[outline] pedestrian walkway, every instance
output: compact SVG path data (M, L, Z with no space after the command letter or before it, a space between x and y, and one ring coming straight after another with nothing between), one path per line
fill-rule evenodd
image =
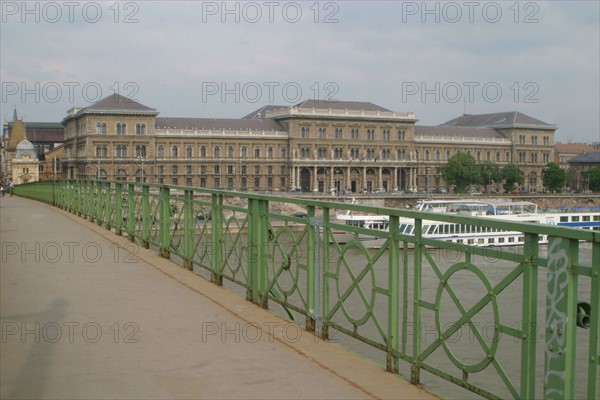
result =
M326 343L266 310L261 309L241 298L156 255L154 251L143 249L93 223L55 208L15 196L0 198L0 314L2 326L0 349L0 399L121 399L214 398L269 399L428 399L436 397L334 343Z

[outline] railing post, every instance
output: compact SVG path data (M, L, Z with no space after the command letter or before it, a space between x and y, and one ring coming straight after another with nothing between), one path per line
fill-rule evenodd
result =
M150 215L149 194L149 186L142 184L142 196L141 200L142 204L142 246L145 248L149 248L150 228L152 220L152 216Z
M575 398L574 389L575 380L576 338L577 277L572 266L578 262L578 241L557 237L548 237L548 269L546 307L545 350L544 399L570 399Z
M399 271L400 263L399 218L398 216L391 216L389 220L389 245L388 286L389 293L388 298L388 337L386 342L387 358L386 369L390 372L399 372L399 361L394 353L398 350L399 336L398 330L399 304Z
M526 399L535 399L536 360L537 326L538 256L539 251L538 238L537 234L526 233L524 241L523 279L522 296L522 333L521 356L521 398Z
M184 258L183 262L185 268L193 270L194 239L195 225L195 221L193 203L193 189L186 189L184 192Z
M127 227L128 237L131 242L135 241L135 197L134 184L129 182L128 187L128 208Z
M102 224L103 216L102 209L104 198L103 200L102 192L104 187L104 183L101 181L96 181L96 193L95 198L96 204L96 208L95 212L96 216L96 220L97 224L101 226Z
M413 347L413 357L411 369L411 383L416 385L420 383L420 366L421 362L420 357L421 331L421 308L420 304L421 296L422 255L422 219L417 219L416 217L414 235L415 239L414 262L414 275L413 304L413 322L414 326Z
M223 230L222 207L223 198L221 194L217 194L213 193L211 199L211 224L212 234L211 232L212 241L211 252L212 250L211 281L222 287L223 281L222 275L223 267ZM239 260L240 264L243 260Z
M320 228L315 222L316 211L314 206L307 206L307 217L309 224L307 235L307 241L308 245L307 254L307 295L308 317L306 320L306 330L314 333L316 325L316 316L320 312L317 309L318 306L315 301L315 286L316 266L320 261L318 255L320 252L317 236ZM324 213L328 212L328 209L323 209ZM323 227L324 233L327 227Z
M598 398L598 383L599 377L598 370L600 363L600 243L594 242L592 246L592 254L591 295L590 336L589 340L588 383L587 396L590 400Z
M111 217L113 213L113 209L111 201L112 196L111 195L111 182L107 181L104 184L106 192L105 206L104 225L106 229L111 230Z
M123 210L122 184L120 181L116 181L115 184L115 234L120 236L122 234L123 218Z
M171 224L170 195L170 188L165 185L160 188L159 206L160 212L159 234L160 240L160 256L166 258L170 258L170 246L171 242L170 231Z
M323 249L327 250L327 255L324 259L322 271L317 279L322 279L322 287L319 291L319 296L321 296L322 307L320 311L321 315L321 325L319 334L322 339L329 339L329 332L328 325L329 319L327 319L330 307L329 298L329 274L330 270L329 255L329 239L326 235L328 234L329 216L329 210L324 211L323 226ZM308 206L307 211L308 219L313 218L313 221L316 213L314 206ZM313 227L309 227L309 233L315 234ZM309 264L311 259L309 256L307 260ZM325 215L327 215L327 219L325 219Z
M94 204L95 196L95 192L94 194L95 186L96 181L86 181L86 188L89 188L89 192L87 192L87 202L88 200L87 206L85 212L85 214L88 219L88 220L92 221L94 220L95 212L95 202Z
M249 199L249 270L248 274L249 278L249 294L247 291L247 297L253 302L265 308L268 307L267 301L268 297L265 292L267 285L267 253L266 249L267 241L267 228L266 211L268 204L265 200Z

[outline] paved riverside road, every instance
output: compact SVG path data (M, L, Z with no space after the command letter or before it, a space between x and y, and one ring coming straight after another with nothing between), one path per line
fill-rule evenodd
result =
M349 399L382 398L430 399L434 396L333 343L325 343L299 328L157 255L154 251L140 248L87 220L43 204L17 197L0 198L1 245L0 290L1 343L0 354L0 399L111 399L224 398L263 399Z

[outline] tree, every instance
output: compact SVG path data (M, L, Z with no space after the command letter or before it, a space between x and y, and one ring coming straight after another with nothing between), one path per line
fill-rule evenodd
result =
M505 182L504 181L503 187L505 191L509 193L517 189L517 185L521 185L524 183L524 179L517 164L506 164L502 169L501 175Z
M543 185L550 191L555 192L559 192L564 188L566 180L566 171L560 168L559 164L551 162L547 164L542 173L542 177Z
M440 168L440 172L445 181L449 184L455 186L455 193L466 193L467 189L470 185L479 181L480 177L480 169L477 165L475 160L471 154L459 152L452 156L448 161L448 163Z
M595 192L599 192L600 190L600 167L596 167L591 169L586 173L588 181L588 185L589 189Z
M488 161L479 164L480 172L480 183L488 190L490 190L490 186L493 181L500 181L501 177L500 169L498 165Z

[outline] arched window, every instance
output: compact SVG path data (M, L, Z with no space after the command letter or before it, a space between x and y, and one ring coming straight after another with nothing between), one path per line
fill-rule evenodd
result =
M273 159L273 149L272 147L268 147L267 152L267 157L271 159L272 157Z
M435 159L436 161L440 161L440 159L441 155L439 150L436 150L435 155Z
M425 156L425 160L429 160L430 158L430 151L427 149L424 154Z
M127 172L123 169L118 169L116 172L116 174L115 179L118 181L125 181L127 177Z
M176 146L172 146L171 151L171 157L178 157L178 147Z
M375 158L375 150L372 148L368 148L366 151L366 157L367 159L371 159Z
M135 149L136 157L146 157L146 146L138 145L137 144Z
M229 146L227 150L227 157L229 158L233 158L234 154L234 150L232 146Z
M116 126L116 131L117 135L121 135L126 134L126 123L117 123Z
M478 151L476 153L476 159L477 161L481 161L481 153L482 152Z
M501 161L501 157L500 152L496 152L496 161L499 162Z
M200 156L201 158L205 158L206 156L206 148L205 146L201 146L200 151Z
M390 157L391 152L390 149L383 149L382 152L382 159L389 159Z
M99 134L106 134L107 132L107 124L98 122L96 125L96 133Z
M247 147L243 146L242 146L240 150L240 157L243 158L247 158Z
M451 156L451 153L448 149L446 152L446 161L450 160Z
M256 158L260 158L260 149L257 145L257 147L255 147L254 152L254 157Z
M358 148L351 148L350 153L350 157L353 159L358 159L360 157L360 153Z
M280 158L285 159L286 157L286 149L287 148L283 147L281 148L280 149Z
M119 158L125 158L127 155L127 146L125 145L117 145L116 148L116 157Z
M159 146L157 152L157 157L164 157L164 148L163 146Z
M214 158L220 158L220 148L221 147L217 146L215 148L214 146L213 154Z
M146 133L146 125L142 123L143 124L137 123L136 126L136 135L141 135Z
M106 158L107 156L107 146L105 145L100 145L96 146L96 157L102 158Z
M401 160L405 159L406 155L406 153L405 149L398 149L397 153L397 157L400 161Z
M192 146L187 146L186 149L186 157L189 158L193 157L193 151Z
M343 158L343 149L341 148L335 148L334 151L334 158L338 159Z
M327 151L326 148L322 147L319 147L317 151L317 157L320 158L326 158L327 154L326 155Z

